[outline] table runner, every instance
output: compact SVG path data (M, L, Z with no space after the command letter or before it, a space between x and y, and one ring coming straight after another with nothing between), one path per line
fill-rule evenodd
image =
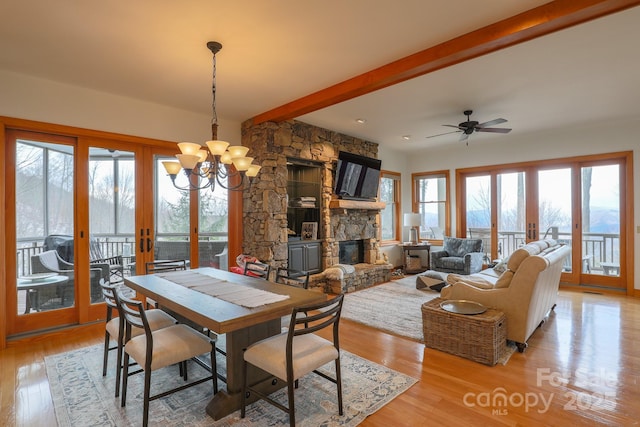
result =
M247 286L241 284L233 283L196 272L188 271L175 271L177 272L157 273L156 276L172 282L231 303L248 308L253 308L268 304L285 300L291 297L287 295L283 295Z

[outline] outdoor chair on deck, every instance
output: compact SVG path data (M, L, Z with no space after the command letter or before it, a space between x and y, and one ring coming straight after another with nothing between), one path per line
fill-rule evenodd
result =
M31 273L55 273L69 277L68 282L58 288L56 295L51 297L57 300L58 307L52 308L66 307L74 304L74 264L68 262L61 258L56 250L50 250L31 256ZM105 278L108 282L109 272L107 264L92 264L90 267L90 294L92 303L101 302L102 296L100 285L100 280Z
M216 354L216 338L208 337L188 326L181 324L173 325L153 331L147 313L142 302L130 299L118 292L121 308L126 324L125 329L123 375L121 406L126 406L127 385L129 374L129 364L131 357L138 363L144 372L143 419L142 426L148 426L149 402L156 399L201 383L211 380L214 394L218 393ZM187 362L191 359L208 371L208 376L151 396L151 372L175 364L180 364L184 380L187 381ZM209 366L197 356L209 353L211 362ZM134 328L142 328L144 333L136 336L132 335Z
M322 303L293 308L290 324L287 332L261 340L249 346L244 353L241 418L245 418L246 400L252 393L289 414L290 426L295 426L294 386L297 380L307 374L313 372L337 385L339 415L343 415L342 390L339 341L339 322L344 295L342 294L331 300ZM268 396L249 386L249 379L247 373L249 364L269 373L274 376L287 382L288 407L275 401ZM335 379L317 370L331 361L335 361ZM334 332L332 341L320 337L313 333L331 326Z

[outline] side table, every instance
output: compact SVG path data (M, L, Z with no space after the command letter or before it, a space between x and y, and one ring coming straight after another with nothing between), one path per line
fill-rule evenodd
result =
M403 271L407 274L417 274L425 271L429 269L430 261L430 245L428 242L423 244L405 244L401 245L403 250ZM427 253L426 267L420 265L418 268L408 265L407 260L411 255L411 251L426 251Z
M436 298L423 304L421 309L423 318L423 325L425 346L443 351L491 366L496 364L505 353L506 349L507 320L503 312L489 308L482 314L469 315L452 313L441 308L440 303L446 300L440 298Z

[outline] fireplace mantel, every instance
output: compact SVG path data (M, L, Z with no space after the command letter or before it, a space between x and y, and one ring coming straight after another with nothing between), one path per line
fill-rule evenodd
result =
M329 207L331 209L349 209L356 210L354 209L373 210L383 210L387 204L383 202L354 200L338 199L335 198L330 200Z

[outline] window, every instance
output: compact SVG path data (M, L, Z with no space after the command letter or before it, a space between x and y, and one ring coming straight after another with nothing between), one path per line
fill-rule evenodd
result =
M381 171L380 186L380 201L386 203L385 208L380 213L381 234L380 241L400 241L399 210L400 212L400 181L401 175L395 172Z
M420 239L437 240L442 240L444 235L450 234L449 197L449 171L437 171L412 174L412 211L422 214L422 224L420 230Z

